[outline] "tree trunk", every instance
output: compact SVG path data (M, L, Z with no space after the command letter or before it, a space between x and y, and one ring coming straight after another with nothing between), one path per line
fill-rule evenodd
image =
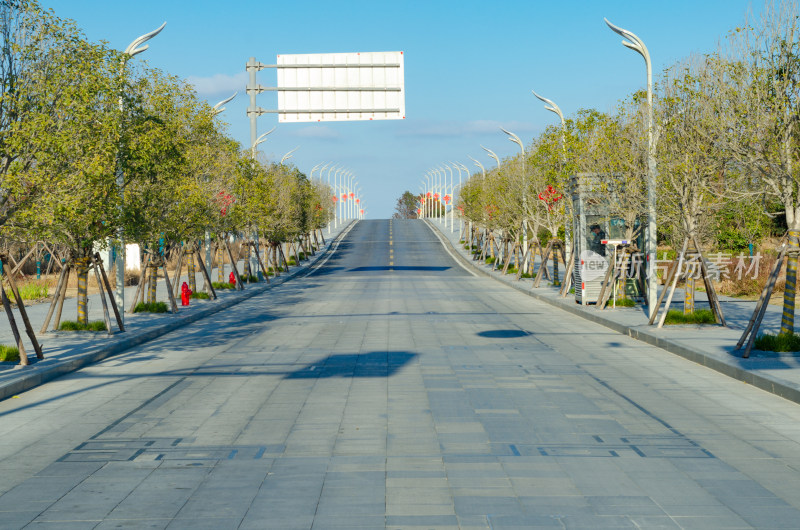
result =
M786 275L782 321L780 333L794 333L794 307L796 292L797 266L798 260L798 251L800 251L800 230L796 229L791 229L788 235L788 244Z
M157 294L158 267L155 260L152 260L150 265L149 282L148 303L153 304L156 302Z
M220 243L217 247L218 261L218 283L224 283L225 281L224 272L225 254Z
M82 257L75 260L77 273L78 292L77 293L77 320L79 324L88 325L88 284L89 258Z
M195 262L196 252L193 248L188 251L187 270L189 287L193 292L197 292L196 279L196 264Z

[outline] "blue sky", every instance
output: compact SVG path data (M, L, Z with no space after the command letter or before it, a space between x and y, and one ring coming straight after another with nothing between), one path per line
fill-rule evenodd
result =
M530 94L532 89L556 102L568 117L581 108L613 109L617 101L646 84L642 57L620 45L620 38L603 23L603 17L637 34L646 43L653 60L654 75L682 58L715 50L718 40L743 22L752 2L740 0L606 1L577 0L554 2L538 0L493 2L467 0L391 1L312 1L272 2L153 0L41 0L61 17L74 19L92 41L104 40L122 50L135 38L167 22L166 28L137 59L194 82L200 96L213 104L238 90L239 94L223 115L231 135L245 145L249 144L245 64L249 56L271 65L279 54L384 51L405 52L406 120L281 124L259 148L274 159L299 146L292 159L306 174L319 162L332 161L351 169L357 176L369 218L390 218L397 198L406 189L418 193L423 174L435 165L456 160L476 170L468 154L490 167L493 163L480 147L481 143L503 157L519 150L499 130L500 125L520 136L526 144L541 130L558 119ZM274 68L258 72L259 84L274 86L277 80ZM258 96L259 107L278 108L275 93L264 93ZM263 115L258 122L259 134L278 124L276 115Z

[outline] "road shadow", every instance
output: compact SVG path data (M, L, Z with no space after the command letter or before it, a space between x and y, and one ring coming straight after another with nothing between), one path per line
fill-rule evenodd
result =
M416 358L419 354L403 351L389 351L387 352L372 352L360 354L332 354L316 362L303 367L286 375L283 379L310 379L340 377L354 377L358 378L373 377L389 377Z
M476 333L476 335L481 337L488 338L517 338L524 337L532 335L532 333L525 331L517 329L503 329L501 330L492 330L480 332Z

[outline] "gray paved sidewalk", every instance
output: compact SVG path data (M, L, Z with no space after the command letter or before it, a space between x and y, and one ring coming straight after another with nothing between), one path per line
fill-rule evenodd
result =
M326 255L338 242L339 238L353 223L333 229L330 235L325 231L326 244L314 256L277 278L271 276L270 283L245 284L244 291L217 290L218 300L192 300L189 307L180 307L177 314L125 314L125 332L120 333L111 314L113 335L109 336L104 332L59 332L49 331L43 334L38 333L49 307L49 302L25 307L44 352L45 360L37 360L32 345L22 330L30 364L26 367L14 362L0 362L0 400L4 399L39 385L60 376L147 342L183 326L214 314L252 297L307 271ZM103 320L102 306L98 295L90 295L89 300L89 320ZM0 320L0 343L13 344L14 340L7 320L3 316ZM75 299L68 298L64 305L63 320L74 318ZM158 281L157 300L167 300L166 288L163 281ZM135 294L136 286L126 288L126 306L131 302ZM202 275L197 273L197 284L199 289L203 284ZM211 272L211 281L217 281L217 268ZM186 281L189 277L182 275L180 282ZM241 260L238 265L240 272L243 264Z
M544 280L538 289L534 289L530 279L516 280L514 275L503 275L501 271L492 271L490 266L471 259L468 252L459 241L460 235L457 225L452 233L448 224L446 228L436 221L429 221L429 225L433 227L464 265L509 285L538 299L629 336L686 358L737 379L800 404L800 354L779 354L772 352L752 351L750 359L743 359L735 347L755 307L756 301L745 301L728 297L721 297L721 305L729 327L689 325L667 326L661 329L648 325L645 311L642 307L599 310L596 306L582 306L576 303L573 294L563 299L558 295L558 289ZM769 306L761 331L775 332L780 324L781 306ZM682 309L683 294L677 291L672 308ZM703 293L698 292L696 304L699 309L708 303Z

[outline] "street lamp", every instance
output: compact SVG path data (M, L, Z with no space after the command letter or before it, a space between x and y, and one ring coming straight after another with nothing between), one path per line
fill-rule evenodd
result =
M523 143L517 135L501 127L500 129L509 136L509 140L516 144L520 147L521 151L522 183L522 200L523 218L522 222L523 238L523 257L527 254L528 249L527 220L527 183L525 173L525 151ZM527 272L527 260L523 264L523 273Z
M444 164L450 174L450 192L453 193L453 171L449 164ZM451 206L450 214L451 224L451 234L454 230L453 225L453 206ZM447 200L445 202L445 228L446 226ZM446 179L445 180L445 196L449 195L447 192ZM452 196L451 199L452 201Z
M486 173L485 168L479 161L475 159L470 156L468 156L474 163L475 165L481 169L482 173L482 177L485 181Z
M545 109L554 113L559 117L561 124L561 138L562 160L562 166L566 166L566 151L565 132L566 128L564 116L559 106L552 101L538 94L532 90L533 95L544 103L545 103L544 107ZM571 220L565 224L565 254L568 261L572 258L571 233Z
M266 132L261 135L253 141L251 148L251 156L254 161L256 158L256 149L258 145L266 140L268 135L275 131L277 127L273 127L273 128Z
M119 309L120 319L124 324L124 277L126 265L126 249L123 230L120 228L118 232L119 246L119 254L116 259L116 278L115 301ZM142 45L160 33L166 25L165 21L158 28L137 38L128 45L124 52L125 56L122 61L121 68L121 75L129 59L148 49L149 45ZM116 183L120 196L120 209L124 198L124 175L120 166L118 164L116 174ZM122 112L123 109L123 99L120 94L119 107Z
M489 155L491 157L496 161L497 167L498 169L500 166L500 161L497 155L491 150L481 145L481 146Z
M648 312L651 320L656 310L657 289L656 270L657 235L656 214L656 172L655 147L653 139L652 75L652 69L650 55L643 41L632 32L616 26L604 18L604 20L611 30L623 37L622 44L640 54L645 61L647 77L648 134L647 157L648 220L648 228L646 240L647 280L647 294Z
M212 262L211 255L211 240L209 231L205 230L205 263L206 269L210 274ZM237 96L238 92L234 92L234 94L227 98L215 104L212 108L212 116L216 116L227 110L223 105L233 100ZM204 277L204 283L206 281Z
M292 158L292 153L299 149L299 145L293 149L287 152L281 159L280 163L282 166L284 162L289 159Z
M238 92L235 92L233 95L226 99L219 102L212 107L212 115L215 116L221 113L227 109L222 106L234 99L237 96Z

